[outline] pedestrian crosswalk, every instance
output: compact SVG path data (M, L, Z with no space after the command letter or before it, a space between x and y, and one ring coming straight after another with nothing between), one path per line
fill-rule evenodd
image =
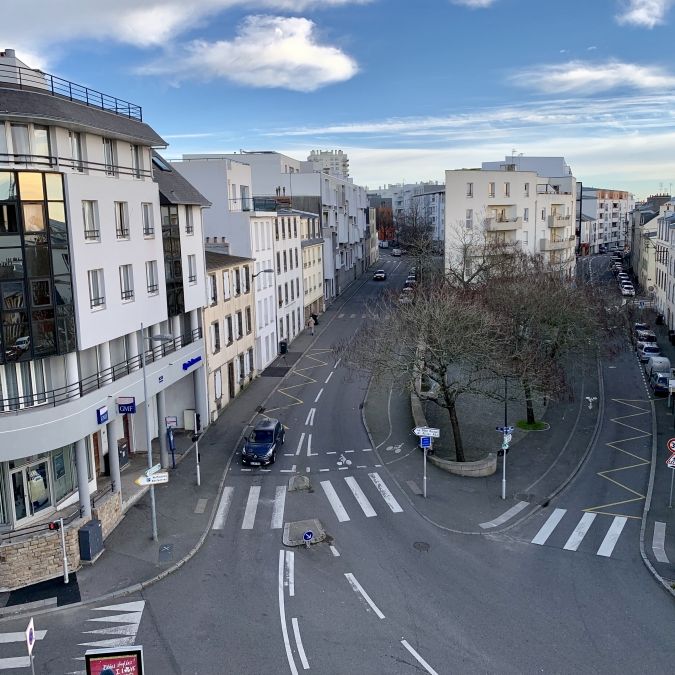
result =
M30 669L31 665L30 657L26 653L26 632L22 631L18 632L8 632L0 633L0 645L2 645L2 657L0 657L0 671L5 671L16 672L21 669ZM40 641L44 639L47 632L46 630L34 630L34 637L36 641Z
M530 543L542 546L546 545L561 548L567 551L577 552L581 547L586 552L593 552L600 557L611 557L614 552L620 537L629 521L629 517L618 515L610 516L589 512L584 512L579 519L575 521L576 517L566 509L556 508L539 528Z
M321 480L319 484L322 490L316 492L325 498L330 507L330 511L338 523L348 522L354 517L374 518L384 512L401 513L403 509L391 491L377 472L365 473L358 478L354 476L346 476L330 480ZM237 511L237 527L242 530L267 529L283 529L287 496L287 485L269 486L251 485L244 488L225 487L218 506L212 527L213 530L224 530L230 511Z

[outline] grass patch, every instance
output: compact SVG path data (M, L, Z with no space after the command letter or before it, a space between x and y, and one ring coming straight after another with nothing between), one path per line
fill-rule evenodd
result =
M525 420L520 420L515 424L519 429L527 431L540 431L549 429L549 425L542 421L535 421L532 425Z

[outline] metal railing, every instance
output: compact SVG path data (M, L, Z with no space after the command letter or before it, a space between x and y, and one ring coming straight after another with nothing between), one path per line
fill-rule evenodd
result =
M25 536L30 536L45 531L49 531L49 522L55 520L53 511L50 514L51 518L43 522L0 533L0 541L10 542L14 539ZM81 509L79 506L73 508L73 510L68 512L63 518L63 525L66 527L82 516Z
M135 104L41 71L33 69L10 65L1 65L0 70L0 86L39 91L43 93L77 102L132 119L142 121L142 107Z
M45 406L57 406L84 396L141 369L143 357L139 354L69 385L43 392L36 392L30 395L16 396L0 399L0 413L18 413L24 409ZM148 365L181 348L190 344L202 337L201 327L145 351L147 365Z
M132 167L92 161L52 155L40 155L21 153L0 153L0 164L11 164L24 166L47 166L59 168L70 168L79 172L90 171L101 172L111 176L123 175L138 178L152 178L152 171L148 169L139 169Z

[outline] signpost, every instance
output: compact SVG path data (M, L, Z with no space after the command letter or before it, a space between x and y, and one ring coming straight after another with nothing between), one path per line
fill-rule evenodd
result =
M303 539L305 543L306 548L309 548L311 542L314 537L314 532L310 530L306 530L303 535Z
M506 425L502 426L497 426L495 430L503 434L503 440L501 445L502 467L502 484L501 497L504 501L506 498L506 457L512 437L512 433L515 427Z
M436 428L424 427L416 427L413 431L414 434L421 437L427 436L433 438L440 438L440 429Z
M27 649L30 660L31 669L32 675L35 675L34 665L34 661L32 653L35 642L35 637L34 622L32 617L31 617L25 632Z
M169 476L168 472L164 471L158 471L149 475L143 475L138 477L134 482L140 486L149 485L164 484L169 482Z
M413 431L414 434L420 437L420 446L423 450L423 497L427 499L427 456L428 452L432 447L432 438L440 438L440 430L436 428L424 427L416 427Z
M675 475L675 439L670 439L667 444L667 446L671 453L670 457L666 461L667 467L671 469L671 480L670 487L669 504L669 508L672 508L673 498L673 486Z

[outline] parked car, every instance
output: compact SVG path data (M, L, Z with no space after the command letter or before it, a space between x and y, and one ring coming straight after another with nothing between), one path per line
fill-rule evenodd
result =
M623 296L635 296L635 291L632 285L623 285L620 287L620 291L622 295Z
M657 341L656 335L653 331L647 330L641 330L636 332L636 341L646 343L656 343Z
M637 351L640 362L644 363L652 357L661 355L661 351L658 345L653 343L644 343L640 342L637 347Z
M242 453L242 463L257 466L272 464L276 461L276 456L279 446L283 445L285 438L285 430L279 419L267 418L256 423L251 433L246 440Z
M671 364L668 358L664 356L655 356L650 358L645 364L644 368L648 378L652 372L671 373Z
M379 281L383 281L386 280L386 275L387 277L385 270L381 269L376 271L373 275L373 280Z
M394 257L399 257L403 254L402 253L401 249L397 248L393 248L391 254Z
M664 372L652 371L649 378L649 385L655 395L660 394L665 395L669 393L669 386L670 372Z
M634 325L634 330L637 334L638 331L644 331L649 330L649 324L642 322L636 322Z

